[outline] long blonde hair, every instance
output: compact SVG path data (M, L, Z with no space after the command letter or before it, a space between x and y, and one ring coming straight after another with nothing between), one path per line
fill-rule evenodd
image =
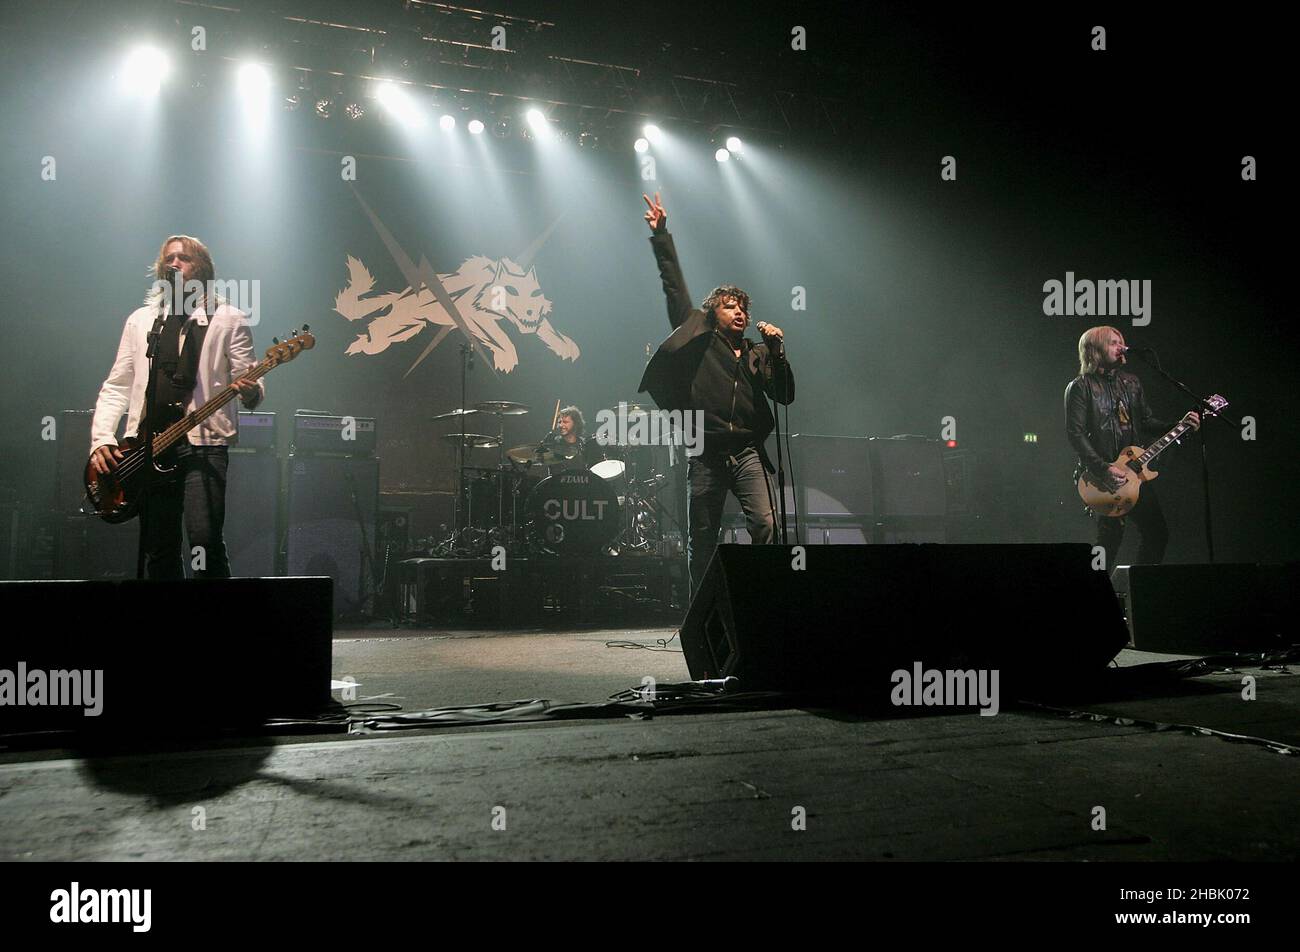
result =
M1110 333L1115 333L1123 344L1124 339L1123 334L1117 328L1109 326L1098 326L1089 329L1082 334L1078 342L1079 370L1080 375L1097 372L1105 352L1106 341Z
M161 244L157 257L146 272L156 281L167 281L167 274L165 260L165 253L170 242L179 241L182 245L185 253L195 259L197 266L192 279L203 283L205 290L204 302L207 300L206 293L210 282L214 280L215 270L211 255L205 244L197 238L186 235L170 235ZM156 304L163 297L156 284L151 287L145 299L146 304Z

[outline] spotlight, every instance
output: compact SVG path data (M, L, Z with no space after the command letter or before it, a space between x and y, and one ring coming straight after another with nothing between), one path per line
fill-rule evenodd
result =
M451 131L455 128L456 122L455 118L448 114L443 114L439 120L439 125L442 130L447 131Z
M478 135L483 133L485 127L483 122L478 119L472 119L468 124L468 130L471 134Z
M358 101L350 101L344 105L344 115L351 120L360 120L365 114L365 109Z
M506 138L511 134L513 122L512 117L507 115L499 118L493 123L492 133L499 138Z
M254 63L245 63L239 68L238 77L238 84L240 89L244 94L252 96L260 96L269 91L271 84L270 74L264 66Z
M646 124L643 129L644 137L648 140L650 144L659 145L662 143L663 136L662 132L657 125L651 124Z
M715 153L715 158L717 162L721 163L729 161L731 157L730 152L724 148L720 148Z
M332 99L328 97L323 97L316 100L314 108L315 115L320 118L326 119L330 118L334 107L334 103Z
M579 147L593 150L597 148L598 144L598 137L595 133L588 131L584 131L579 134L578 141Z
M527 111L526 116L529 126L535 133L540 134L547 131L547 121L543 112L540 109L532 108Z
M403 88L389 80L378 84L375 90L376 97L386 110L405 125L416 127L424 126L424 117L411 95Z
M732 136L727 138L725 143L726 149L733 153L740 153L742 150L742 142L738 137Z
M302 100L302 96L300 92L285 97L283 104L283 108L287 111L291 112L295 111L301 106Z
M133 51L126 60L123 75L123 83L128 92L155 93L159 90L162 81L170 71L170 65L166 56L154 47L140 47Z
M648 151L650 144L646 138L640 137L635 141L634 146L635 151L639 153L644 153Z

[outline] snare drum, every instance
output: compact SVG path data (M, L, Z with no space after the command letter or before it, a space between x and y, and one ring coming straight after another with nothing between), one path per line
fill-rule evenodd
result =
M594 555L613 542L620 530L620 511L615 491L602 478L587 470L569 469L543 479L529 493L525 508L529 518L530 538L542 551L557 555Z

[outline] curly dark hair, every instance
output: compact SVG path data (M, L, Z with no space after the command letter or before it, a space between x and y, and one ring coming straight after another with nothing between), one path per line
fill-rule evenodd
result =
M748 294L737 286L731 285L723 285L714 288L701 305L701 309L709 313L711 317L716 316L714 310L727 299L735 299L740 305L747 315L750 313L751 300Z
M573 420L573 434L581 439L585 431L585 421L582 413L578 407L574 406L568 406L560 409L557 419L567 416Z

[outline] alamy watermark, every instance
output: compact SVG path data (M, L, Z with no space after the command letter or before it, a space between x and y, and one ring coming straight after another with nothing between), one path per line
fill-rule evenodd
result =
M0 668L0 706L78 706L84 708L84 716L92 717L101 715L103 704L103 670L61 670L28 669L26 662L18 661L16 670Z
M54 923L76 924L81 923L131 923L133 932L148 932L151 928L151 889L81 889L79 882L73 881L68 889L56 889L50 895L51 904L50 921Z
M1045 294L1042 312L1049 316L1129 316L1133 326L1146 326L1151 322L1152 280L1105 280L1075 279L1074 272L1067 271L1064 282L1052 278L1045 282L1042 289Z
M593 436L599 445L683 446L687 456L699 456L703 452L704 422L704 411L660 410L636 410L629 413L627 402L620 402L616 410L603 409L597 412L595 419L597 426Z
M260 321L260 279L222 279L214 278L205 282L195 279L185 280L178 290L175 282L159 279L154 281L147 300L161 304L170 313L193 314L199 307L203 307L210 318L205 302L215 302L232 306L244 313L250 326L256 326ZM173 298L178 295L181 300L181 308L178 312L172 309Z
M922 663L917 661L910 672L903 669L894 670L890 681L895 685L891 692L891 702L896 706L947 706L960 707L979 706L981 716L995 716L999 710L999 673L998 669L960 670L924 669Z

